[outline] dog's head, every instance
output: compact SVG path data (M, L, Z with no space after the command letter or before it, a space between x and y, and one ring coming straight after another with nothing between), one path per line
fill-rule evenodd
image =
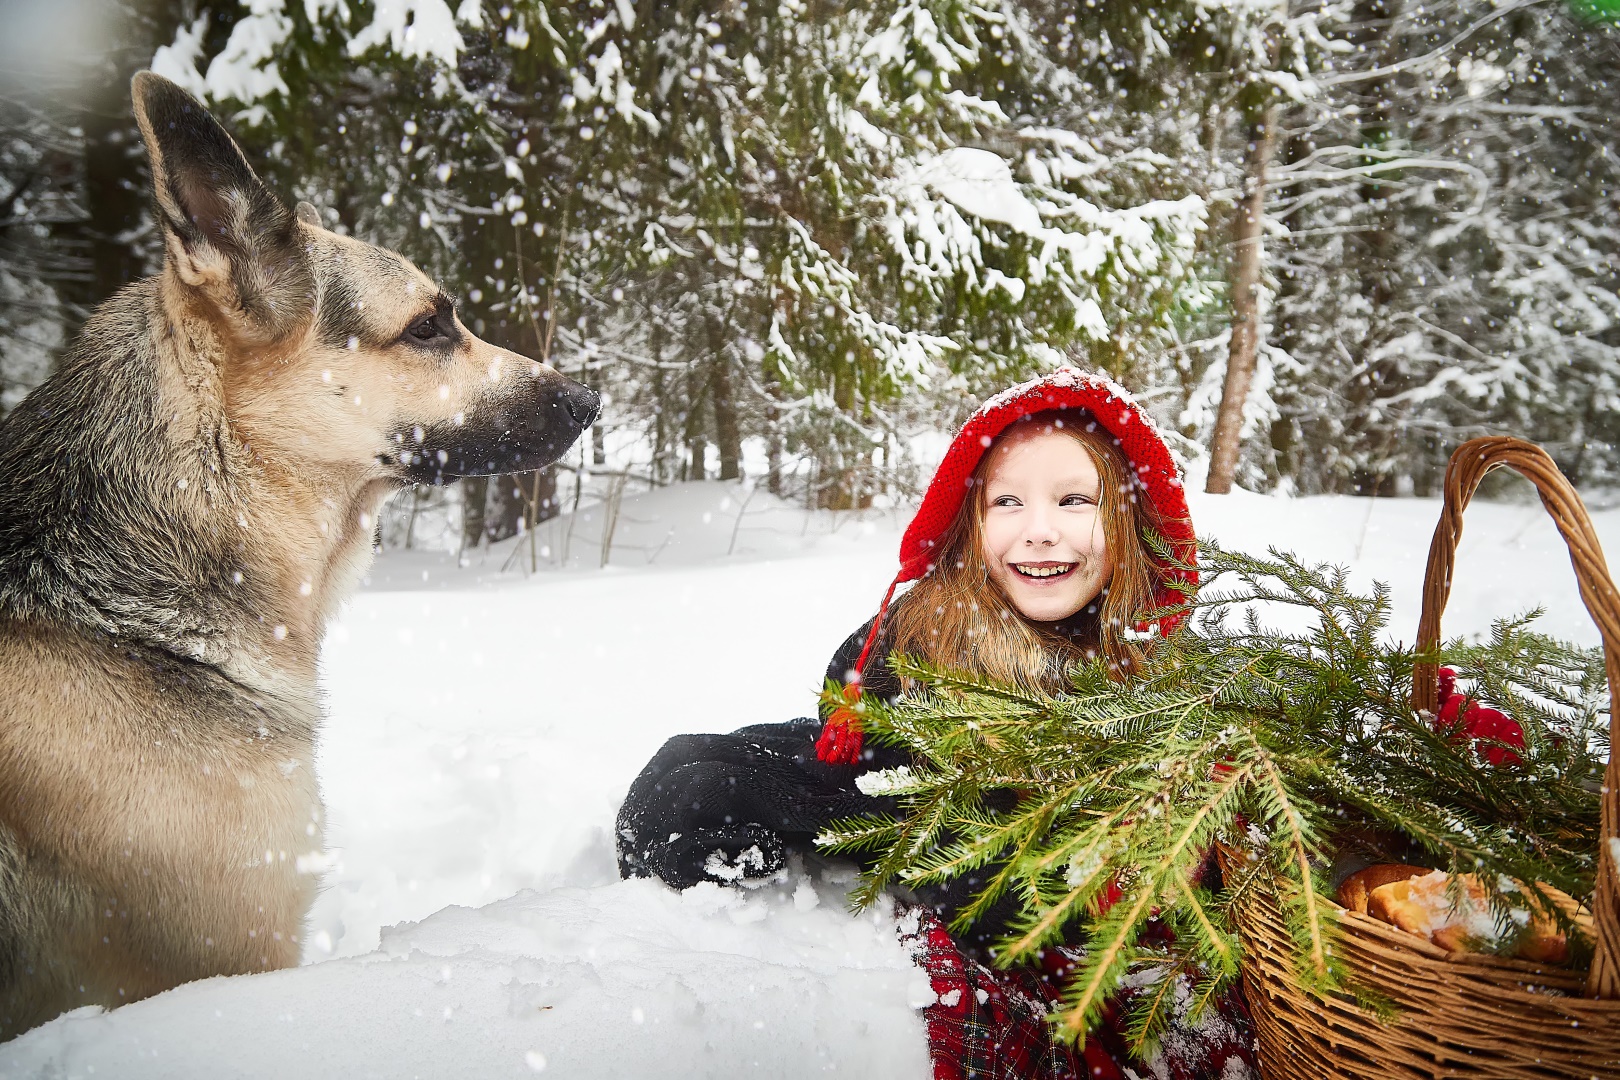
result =
M162 294L172 333L206 338L219 362L218 378L231 422L256 453L289 469L326 468L372 480L442 483L460 477L536 469L559 458L598 414L598 395L543 364L485 343L458 319L455 301L406 259L390 251L329 232L307 203L290 212L264 185L230 136L196 99L161 77L143 71L132 83L135 112L150 154L157 210L168 258Z

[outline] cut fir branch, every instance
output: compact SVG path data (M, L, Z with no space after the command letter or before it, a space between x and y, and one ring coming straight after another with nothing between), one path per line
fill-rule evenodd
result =
M1608 753L1602 657L1531 632L1528 618L1501 623L1484 644L1449 643L1443 653L1478 697L1506 709L1526 731L1521 763L1492 768L1482 756L1491 744L1457 740L1407 703L1416 655L1388 640L1388 590L1354 591L1343 569L1309 566L1290 555L1249 556L1206 545L1201 554L1202 593L1188 601L1191 617L1132 681L1114 683L1100 664L1075 669L1069 695L1034 694L902 656L890 662L915 691L895 701L862 703L868 733L910 751L913 763L894 781L899 812L828 830L826 847L878 855L856 898L869 902L887 883L936 884L972 871L988 882L952 924L960 930L1000 898L1013 897L1019 909L996 955L1003 964L1020 964L1051 944L1084 942L1086 954L1070 977L1056 1031L1081 1040L1128 972L1144 964L1170 965L1163 979L1191 978L1203 1001L1230 985L1239 967L1238 921L1255 889L1269 890L1294 938L1294 966L1307 986L1369 996L1370 988L1348 987L1334 957L1335 917L1322 895L1333 854L1352 845L1385 844L1385 861L1421 852L1433 866L1478 874L1502 928L1526 905L1574 926L1535 885L1542 882L1584 900L1592 892L1602 763ZM1167 987L1139 995L1130 1038L1146 1046L1162 1024ZM1174 948L1140 943L1152 918L1174 931ZM1216 847L1229 853L1218 892L1206 870ZM1267 625L1278 604L1290 610L1284 630Z

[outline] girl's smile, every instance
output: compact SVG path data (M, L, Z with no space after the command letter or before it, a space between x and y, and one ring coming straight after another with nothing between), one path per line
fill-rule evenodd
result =
M1059 429L1045 424L1010 431L994 447L985 477L983 525L981 539L984 560L991 577L1021 614L1032 621L1053 622L1069 617L1096 599L1114 572L1099 514L1100 476L1090 453L1082 444Z
M1013 563L1013 569L1020 574L1031 579L1043 581L1055 581L1071 572L1077 564L1073 563Z

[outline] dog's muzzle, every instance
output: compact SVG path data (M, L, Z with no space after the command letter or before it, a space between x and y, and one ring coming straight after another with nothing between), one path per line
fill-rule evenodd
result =
M416 426L395 435L392 441L401 448L396 461L404 480L416 483L443 484L462 477L505 474L539 469L559 459L600 415L600 396L590 388L545 368L541 374L500 398L485 400L459 423L439 422L427 427Z

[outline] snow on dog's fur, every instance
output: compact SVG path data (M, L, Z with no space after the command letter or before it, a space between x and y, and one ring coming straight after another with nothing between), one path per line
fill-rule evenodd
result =
M168 81L144 72L133 83L134 108L150 157L166 262L161 275L128 286L97 309L57 372L0 425L0 1041L80 1004L118 1005L196 978L292 966L317 883L310 857L321 850L323 813L311 762L322 713L316 686L317 653L325 626L368 565L377 511L403 485L535 468L557 459L596 417L597 396L546 367L478 340L457 318L454 301L400 255L326 231L307 203L290 212L262 183L231 138L200 104Z

